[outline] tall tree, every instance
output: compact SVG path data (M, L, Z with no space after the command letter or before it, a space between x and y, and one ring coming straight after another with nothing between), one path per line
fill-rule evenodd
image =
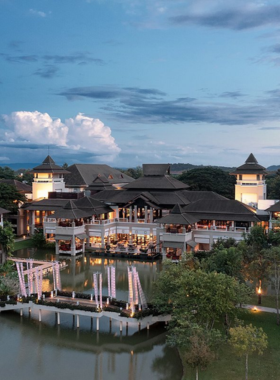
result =
M267 346L267 335L263 332L262 328L258 328L254 327L251 324L246 326L241 326L235 327L230 329L230 336L229 343L233 348L237 356L245 356L245 376L246 380L248 380L248 356L254 353L261 355Z
M14 235L13 231L12 226L9 222L4 222L4 227L0 226L0 244L2 252L2 258L1 263L4 264L7 256L11 256L14 249Z
M18 209L20 201L21 202L25 202L26 200L25 196L23 194L19 193L15 186L8 184L4 183L0 183L0 207L4 208L12 212L16 213Z
M270 247L272 248L266 250L264 254L265 254L265 258L270 262L270 273L269 271L270 279L271 283L274 285L275 295L276 304L277 316L277 325L280 325L279 304L280 281L280 247Z
M7 167L8 166L2 167L0 165L0 178L5 179L14 179L15 177L15 173L11 168Z
M216 168L212 167L204 167L200 168L193 169L183 173L176 178L191 187L191 190L208 191L213 191L230 199L234 199L235 185L236 181L235 177L230 175L226 172L221 169Z

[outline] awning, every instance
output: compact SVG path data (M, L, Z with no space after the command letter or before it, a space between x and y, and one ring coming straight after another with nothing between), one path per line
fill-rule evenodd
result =
M189 240L191 241L187 241L187 245L188 245L193 248L195 248L198 243L193 240Z
M72 239L72 235L56 235L55 238L55 240L70 240Z
M163 242L163 248L179 248L184 249L184 243L182 242Z
M85 233L82 233L75 236L76 237L82 240L88 237Z

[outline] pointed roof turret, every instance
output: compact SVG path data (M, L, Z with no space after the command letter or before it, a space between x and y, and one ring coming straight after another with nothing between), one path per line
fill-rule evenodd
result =
M258 164L258 162L253 154L254 153L250 153L250 154L246 161L244 162L247 164Z
M258 162L252 152L250 154L244 164L236 168L236 169L234 172L230 173L231 175L244 174L262 174L267 175L266 168L258 164Z
M55 164L55 161L48 155L42 163L41 165L37 166L30 171L30 173L34 174L35 173L50 173L63 174L67 174L70 172Z

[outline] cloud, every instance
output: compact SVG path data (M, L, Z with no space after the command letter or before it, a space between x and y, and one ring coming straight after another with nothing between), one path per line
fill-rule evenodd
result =
M32 9L29 9L29 13L35 16L36 16L44 18L48 15L44 12L40 11L30 8Z
M32 112L23 111L19 111L6 115L2 115L4 125L0 130L1 139L0 144L2 148L22 148L34 150L48 146L54 148L67 149L76 155L80 153L83 154L89 154L92 156L102 156L102 160L112 161L121 150L116 143L109 127L105 126L103 122L98 119L88 117L80 113L76 117L67 119L64 123L58 118L54 119L49 114L36 111Z
M245 95L238 91L230 91L228 92L222 92L224 93L220 94L220 97L225 98L232 98L234 99L245 96Z
M62 146L66 146L66 140L68 132L68 128L62 123L60 119L53 119L46 113L41 113L37 111L32 112L22 111L14 112L9 115L4 115L2 116L8 129L4 134L4 140L12 142L17 141L23 141L36 143L53 144Z
M274 120L280 117L280 111L271 95L260 103L246 104L240 104L218 103L214 101L203 102L190 97L184 97L168 100L165 99L165 93L155 89L125 88L110 87L108 86L92 87L80 87L67 89L59 93L70 100L83 99L89 98L95 100L107 102L102 109L116 118L123 121L124 120L135 123L183 123L198 122L215 123L225 125L237 125L254 124L264 120ZM226 92L227 97L236 98L242 95L240 92Z
M111 134L111 130L109 127L105 126L103 122L98 119L94 119L86 116L80 113L74 118L70 118L65 121L65 123L69 130L68 139L68 144L77 150L84 149L92 151L96 154L99 154L105 156L106 160L111 161L114 156L120 152L120 149L117 145L114 138Z
M118 99L124 101L124 102L130 98L142 98L161 97L167 94L155 89L143 89L134 87L132 88L121 88L110 86L92 86L88 87L82 87L70 88L58 94L65 96L70 100L81 98L104 99Z
M207 12L199 11L201 12L190 12L170 17L169 19L172 24L179 25L186 25L197 24L203 26L215 28L222 28L236 30L245 30L265 26L279 25L280 15L280 5L260 5L256 3L255 4L249 3L247 5L244 3L236 7L231 6L223 9L215 10L210 10Z
M105 63L102 59L91 57L89 53L74 53L76 54L64 55L45 55L41 58L45 61L50 61L56 64L71 63L84 64L93 63L101 65L104 65Z
M41 62L47 66L53 66L61 64L73 64L84 65L88 64L105 65L105 61L99 58L92 57L89 53L85 52L81 52L83 53L78 53L62 55L44 55L42 56L34 54L24 55L16 55L0 53L0 56L4 58L7 61L13 63L30 63ZM36 74L46 78L43 74L47 70L39 68Z
M59 69L58 67L52 65L48 65L43 68L41 68L35 71L34 74L35 75L39 76L43 78L50 79L48 78L53 78L57 73Z

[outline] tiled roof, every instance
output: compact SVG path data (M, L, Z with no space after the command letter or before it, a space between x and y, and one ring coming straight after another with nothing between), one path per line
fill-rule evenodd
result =
M48 155L45 159L42 164L34 168L29 172L32 173L48 173L65 174L69 173L68 171L59 166L55 164L54 160Z
M75 164L68 167L67 169L70 173L67 175L65 175L65 179L66 187L87 187L92 185L96 179L96 177L100 177L104 182L105 178L110 184L117 184L128 183L134 181L134 179L130 177L116 169L109 167L111 166L100 164Z

